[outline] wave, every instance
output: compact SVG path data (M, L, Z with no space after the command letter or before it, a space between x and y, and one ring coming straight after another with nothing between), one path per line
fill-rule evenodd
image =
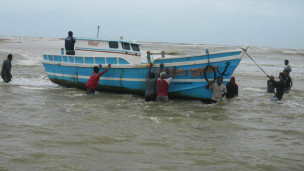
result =
M40 76L39 78L13 78L11 82L4 85L15 86L19 86L26 89L38 90L45 89L54 88L58 88L58 85L55 84L50 81L44 76Z

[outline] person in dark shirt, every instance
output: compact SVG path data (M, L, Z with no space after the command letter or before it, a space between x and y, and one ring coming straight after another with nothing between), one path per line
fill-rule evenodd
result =
M284 72L282 73L284 73L286 77L285 78L285 85L284 92L288 94L289 93L291 88L293 85L293 83L289 73L290 73L290 70L286 69L284 69Z
M226 98L233 98L237 96L238 96L238 86L235 81L235 77L231 77L229 82L227 83L226 88L227 89Z
M153 64L151 62L149 68L149 69L146 79L146 84L145 97L145 101L155 101L156 99L157 94L156 93L156 86L157 80L159 77L160 72L162 72L164 64L160 64L160 70L155 76L155 73L151 72L151 69Z
M267 81L267 93L274 93L275 92L275 88L271 79L274 79L274 76L273 75L269 76L272 77L268 80Z
M12 67L11 62L13 58L13 57L10 53L7 57L7 59L3 61L3 63L1 71L1 76L5 83L9 83L10 82L12 78L11 69Z
M75 46L76 41L73 36L73 32L71 31L68 32L68 36L65 40L65 43L66 55L75 55L74 44Z
M277 101L281 100L284 94L285 82L286 77L284 73L281 72L279 75L279 81L274 80L274 78L269 76L268 74L267 76L270 80L271 78L271 80L273 84L276 89L276 90L275 94L271 100L273 101Z

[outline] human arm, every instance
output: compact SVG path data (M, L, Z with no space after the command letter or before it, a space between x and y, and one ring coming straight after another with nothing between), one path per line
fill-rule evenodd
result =
M6 59L4 63L3 63L5 71L7 71L5 72L9 74L7 75L11 78L12 78L11 69L11 63L7 60Z
M108 66L104 71L99 73L99 76L101 76L109 70L110 67L111 69L111 64L108 64ZM100 64L98 65L100 69L102 69L102 65Z
M105 74L111 67L111 64L108 64L108 66L104 71Z
M222 97L224 97L227 93L227 89L225 85L223 85L223 93Z
M156 78L159 78L160 76L160 74L163 70L164 64L162 63L161 62L159 72L157 73Z
M209 81L206 87L208 89L212 89L213 85L213 82L211 81Z
M176 75L176 73L177 67L175 66L172 72L173 72L172 78L173 80Z
M150 73L151 73L151 70L153 63L150 63L147 75L147 79L148 78Z
M160 65L160 72L164 71L163 70L164 64L162 62Z

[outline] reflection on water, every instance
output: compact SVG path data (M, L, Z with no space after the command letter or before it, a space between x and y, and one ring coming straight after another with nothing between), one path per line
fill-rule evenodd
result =
M265 93L266 87L266 76L245 57L234 73L240 88L240 96L234 99L227 99L215 105L204 104L199 101L189 100L172 99L170 103L164 104L153 102L145 102L143 97L138 95L98 92L93 96L88 96L85 91L72 88L64 88L54 84L49 81L42 66L35 63L41 60L42 49L47 49L51 52L57 49L61 43L59 41L43 39L34 41L28 40L17 40L22 43L2 44L0 54L2 59L9 53L14 53L13 68L13 82L6 84L0 81L0 170L215 170L271 170L304 170L303 160L304 152L303 79L296 75L304 75L303 66L298 63L303 60L301 51L254 48L249 52L268 74L278 75L283 67L283 60L288 57L293 68L292 77L294 81L294 86L290 94L284 95L282 102L274 103L269 100L273 95ZM165 50L173 52L196 53L205 49L208 45L193 45L150 43L144 43L147 49L161 50L158 46L163 46ZM225 48L230 50L234 47L214 47L208 49L215 50Z

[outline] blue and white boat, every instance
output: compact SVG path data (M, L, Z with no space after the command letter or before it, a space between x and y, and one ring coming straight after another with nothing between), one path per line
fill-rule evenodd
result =
M119 40L91 39L81 38L77 38L75 47L76 55L48 54L43 54L43 65L50 80L55 83L67 87L75 87L84 89L87 82L93 70L93 67L101 63L104 69L108 64L112 64L111 69L105 74L101 78L98 85L97 90L114 92L144 94L146 85L145 83L149 65L146 61L147 55L141 51L141 44ZM226 84L243 57L244 53L241 49L238 50L234 50L218 52L206 52L195 55L178 56L152 59L153 65L152 71L157 71L162 63L170 69L177 67L177 74L169 88L169 94L170 98L178 97L181 98L206 100L211 99L212 91L206 88L207 80L213 80L218 76L224 77L224 84Z

